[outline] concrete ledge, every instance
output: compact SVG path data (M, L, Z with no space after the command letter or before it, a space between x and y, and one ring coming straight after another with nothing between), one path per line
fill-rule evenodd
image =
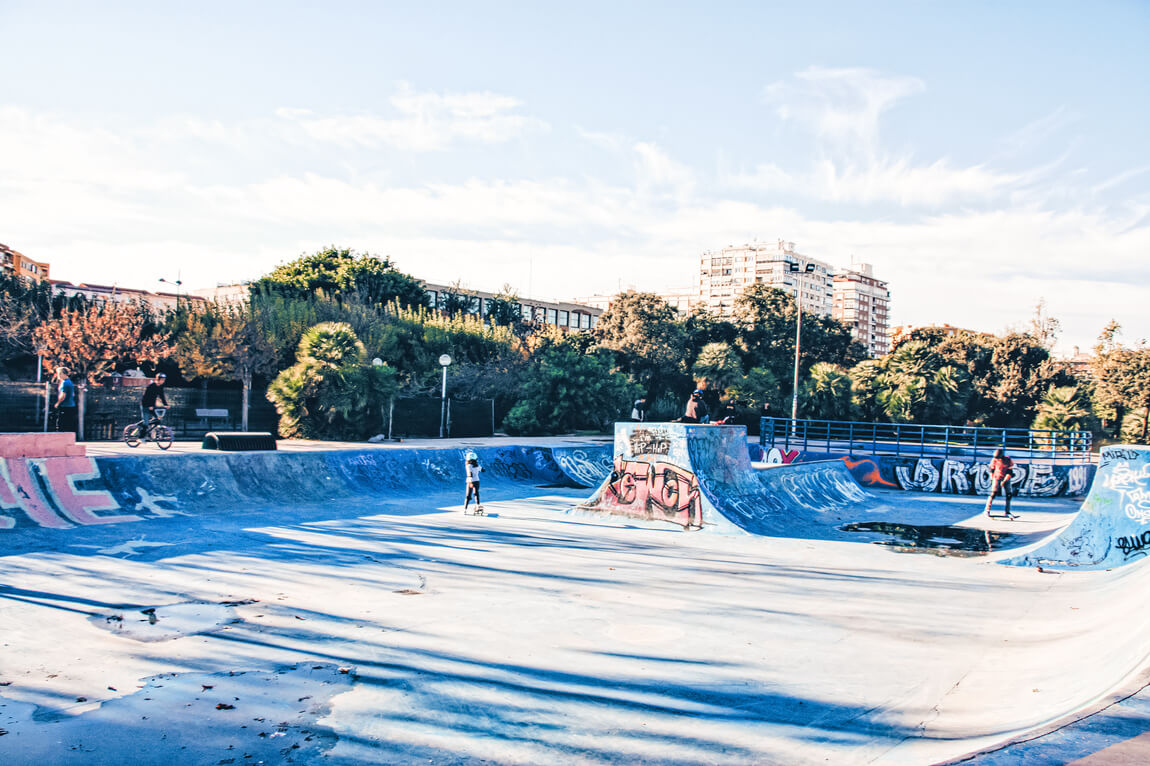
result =
M70 433L0 433L0 458L43 457L81 457L86 455L86 447L76 444L75 434Z

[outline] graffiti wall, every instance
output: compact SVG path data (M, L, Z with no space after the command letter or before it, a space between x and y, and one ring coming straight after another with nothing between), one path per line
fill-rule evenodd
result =
M858 482L864 486L950 494L989 494L992 484L989 461L978 461L936 458L911 458L888 455L877 455L865 457L786 450L775 447L765 453L765 462L773 464L788 464L839 459L848 467ZM1061 465L1016 462L1011 487L1015 496L1046 497L1083 495L1089 488L1096 469L1091 465Z
M1102 448L1096 477L1079 514L1054 540L1025 556L1004 563L1017 565L1060 566L1070 568L1109 568L1139 561L1150 555L1150 448L1122 446Z
M614 460L611 472L590 505L597 510L649 520L667 521L679 524L685 528L702 527L702 499L697 478L690 468L681 426L664 425L640 426L617 428Z

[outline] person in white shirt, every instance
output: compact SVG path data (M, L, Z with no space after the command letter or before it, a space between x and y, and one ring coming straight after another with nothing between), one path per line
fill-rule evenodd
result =
M484 509L480 500L480 479L479 474L486 471L479 465L476 453L470 451L465 454L466 484L466 493L464 509L464 513L467 514L473 492L475 499L476 505L475 514L484 514Z

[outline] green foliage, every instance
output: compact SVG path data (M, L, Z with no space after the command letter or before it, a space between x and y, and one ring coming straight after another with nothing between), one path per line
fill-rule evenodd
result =
M740 402L760 411L765 403L773 414L780 415L784 410L784 401L779 380L771 370L765 367L754 367L744 376L730 385L728 389L728 394L733 401Z
M735 301L734 313L738 344L747 365L768 368L783 385L783 398L790 398L795 358L796 323L798 312L794 297L780 289L760 284L750 285ZM824 362L849 367L866 358L865 348L851 338L850 329L832 317L807 313L802 314L801 351L799 361L800 381L804 380L815 363Z
M577 429L602 430L621 417L639 393L639 389L620 374L612 372L609 359L603 354L584 355L568 343L550 343L538 350L527 373L520 400L504 419L503 427L511 434L567 433Z
M700 352L692 369L693 374L696 380L707 384L709 388L721 394L733 383L742 377L742 365L741 360L729 344L720 342L713 342L704 346Z
M899 346L897 350L884 359L884 370L878 381L877 403L892 422L952 424L963 422L971 392L969 378L964 370L944 363L940 355L921 341L912 341Z
M328 297L339 303L353 299L366 306L381 307L396 301L403 306L420 306L426 304L426 294L420 281L394 268L388 258L382 258L369 254L357 254L354 250L329 247L313 254L305 254L293 261L281 265L252 285L253 295L272 293L294 298Z
M1150 408L1139 408L1126 413L1123 419L1119 435L1123 443L1134 444L1150 444Z
M486 319L493 325L500 326L515 327L523 321L521 299L517 292L509 284L505 284L500 292L487 301Z
M294 438L360 440L382 431L382 410L397 389L395 371L387 365L371 365L365 348L349 325L340 323L323 323L308 329L300 340L296 364L279 373L268 389L267 397L275 406L280 416L279 430L281 435Z
M799 413L801 417L822 420L850 420L852 413L852 381L850 375L837 365L821 362L813 365L807 378L802 384L799 400Z
M1124 347L1119 342L1120 326L1112 320L1103 331L1095 348L1095 355L1091 368L1095 381L1095 396L1098 407L1110 422L1114 423L1123 439L1130 438L1145 444L1147 437L1145 430L1146 422L1144 414L1150 407L1150 350L1144 342L1133 348Z
M886 413L879 402L878 397L884 369L883 361L878 360L866 360L854 366L849 372L851 383L851 393L853 417L866 421L879 422L886 420Z
M1091 431L1095 425L1089 400L1085 393L1076 386L1066 386L1062 387L1051 387L1039 403L1036 416L1031 427L1037 430L1070 431Z
M608 310L601 315L595 331L599 347L613 352L616 366L644 389L650 399L660 394L689 386L690 382L686 377L686 334L674 308L655 294L630 292L617 295Z

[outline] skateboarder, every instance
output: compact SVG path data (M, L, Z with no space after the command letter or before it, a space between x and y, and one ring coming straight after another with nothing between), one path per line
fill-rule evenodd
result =
M993 501L1001 488L1004 496L1005 508L1004 515L1008 518L1017 518L1010 510L1011 500L1011 486L1010 481L1013 475L1013 462L1010 457L1005 455L1003 449L999 448L995 452L990 465L993 484L987 500L985 512L989 516L994 516L991 512Z
M696 389L691 395L686 406L685 413L679 421L686 423L707 423L709 419L707 406L703 399L703 390Z
M478 456L473 451L468 451L465 456L466 484L466 492L464 513L467 514L472 495L474 493L476 504L475 515L486 515L480 500L480 481L479 474L486 471L478 464Z

